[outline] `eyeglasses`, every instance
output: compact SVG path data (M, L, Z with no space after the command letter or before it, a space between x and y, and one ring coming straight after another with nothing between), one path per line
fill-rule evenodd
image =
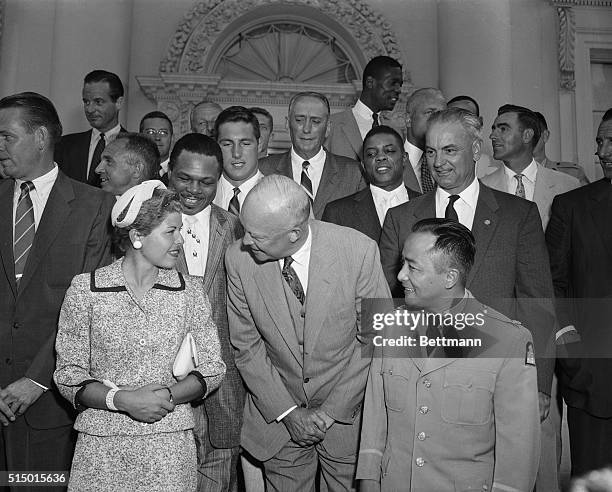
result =
M145 129L143 133L153 136L154 135L167 136L170 134L169 130L163 129L156 129L148 128L150 129Z

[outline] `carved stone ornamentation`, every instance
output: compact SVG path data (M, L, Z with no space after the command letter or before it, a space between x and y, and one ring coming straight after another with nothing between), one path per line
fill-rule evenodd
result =
M574 60L575 42L576 27L575 22L575 15L571 7L557 7L557 11L559 20L559 56L560 88L571 92L575 90L575 64Z

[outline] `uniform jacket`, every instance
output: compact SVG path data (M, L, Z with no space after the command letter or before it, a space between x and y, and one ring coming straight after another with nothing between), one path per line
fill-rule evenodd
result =
M561 391L568 405L583 409L593 415L604 418L612 418L612 394L609 389L612 366L612 342L609 321L612 316L612 256L612 225L609 220L612 215L612 197L610 180L605 178L554 198L551 213L551 217L546 234L560 326L563 330L570 326L575 327L583 343L567 345L571 359L559 358Z
M543 229L546 229L550 216L550 209L553 199L556 195L564 193L580 186L579 180L564 173L548 169L537 163L537 172L533 200L536 204L541 217ZM503 192L507 192L507 180L504 165L497 170L481 179L482 183L492 188Z
M92 130L83 132L64 135L55 149L54 158L60 168L65 174L71 178L81 182L86 183L88 178L87 171ZM121 126L119 133L125 133L126 129Z
M369 375L366 391L357 475L358 479L381 480L381 491L443 492L466 491L529 492L533 490L538 466L540 442L540 432L536 369L530 356L531 335L524 327L468 296L451 311L462 313L482 314L484 325L464 328L458 336L468 339L482 339L482 347L462 348L460 354L447 355L444 348L436 347L429 358L419 345L400 351L395 348L377 347ZM418 330L413 332L403 329L395 333L411 333L418 337ZM384 330L385 338L392 338L392 334Z
M326 206L321 220L352 228L363 233L375 241L380 240L381 227L370 187L367 187L349 196L331 202ZM409 188L406 188L410 200L419 196L421 194Z
M532 334L538 359L538 380L540 390L549 394L554 366L554 338L555 324L552 283L546 247L539 214L535 204L510 194L493 190L481 183L472 229L476 242L475 260L467 281L467 287L479 299L513 319L518 319ZM435 217L435 191L388 210L379 242L383 269L395 297L404 297L396 277L401 267L401 251L405 240L414 224L421 219Z
M68 290L62 307L56 344L57 364L54 379L62 395L77 408L76 395L86 382L109 380L119 386L141 387L152 382L171 387L176 381L172 373L173 364L184 337L190 331L196 344L199 363L195 368L205 379L207 387L206 396L218 387L225 372L225 366L221 358L219 342L210 307L199 278L183 275L173 270L160 269L155 284L141 299L137 299L126 284L122 269L123 258L108 266L74 278ZM87 408L78 415L74 428L80 432L101 436L144 434L190 429L194 427L193 412L188 404L179 404L172 412L158 422L146 425L122 412L111 412L105 409Z
M320 219L327 203L339 198L350 195L365 187L365 182L362 175L359 163L342 156L335 155L327 151L322 174L313 205L313 214L316 219ZM285 153L272 155L259 160L259 168L264 175L275 174L281 174L294 180L291 162L291 151Z
M337 422L326 432L325 448L332 456L346 456L356 454L361 406L370 358L360 321L361 301L366 298L389 298L389 291L380 266L376 243L355 230L316 221L311 221L312 239L308 283L304 311L304 350L299 348L283 285L284 281L278 261L259 263L237 242L230 246L226 255L226 266L228 274L228 313L232 343L236 348L236 362L248 389L241 443L256 459L265 460L273 457L291 438L283 423L275 419L295 405L306 407L319 407Z
M208 253L203 282L203 291L210 300L213 318L216 325L221 346L221 354L226 366L226 375L217 392L208 397L198 409L205 412L208 420L208 432L211 444L217 448L229 448L239 446L244 406L245 392L242 380L235 364L233 350L230 344L226 305L227 285L224 256L229 245L243 236L243 229L238 219L232 214L211 203L210 227ZM189 273L182 249L175 268L182 273Z
M88 272L111 261L110 248L110 211L115 202L113 195L72 180L59 171L42 215L18 291L15 283L13 249L13 203L14 179L0 180L0 256L2 267L0 274L0 371L0 387L4 387L18 379L25 376L49 388L25 413L26 422L33 428L48 429L71 424L74 418L69 406L51 382L55 364L54 344L61 305L66 291L73 277L82 272Z

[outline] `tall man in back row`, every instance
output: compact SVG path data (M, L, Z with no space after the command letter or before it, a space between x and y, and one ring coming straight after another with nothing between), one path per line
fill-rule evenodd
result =
M245 229L243 241L230 246L226 255L228 279L228 313L232 343L236 349L236 364L247 386L247 398L242 435L242 446L257 459L263 461L268 491L313 491L319 465L323 482L321 490L351 490L354 477L363 393L370 361L367 340L361 322L363 300L369 298L389 298L389 290L380 266L376 243L357 231L310 219L310 200L300 185L283 176L274 175L263 178L250 192L241 211L241 220Z
M493 190L479 182L475 176L475 163L479 158L482 140L480 120L476 116L462 109L452 108L434 114L429 120L426 136L426 156L431 173L438 185L436 190L389 210L381 234L380 247L383 270L396 297L403 295L396 277L402 266L401 253L404 242L414 223L421 219L434 217L455 219L470 229L476 240L476 257L465 286L479 299L510 318L520 320L532 333L538 370L538 388L540 392L540 408L542 421L548 414L555 352L553 336L555 325L552 282L542 227L537 207L534 203L509 194Z

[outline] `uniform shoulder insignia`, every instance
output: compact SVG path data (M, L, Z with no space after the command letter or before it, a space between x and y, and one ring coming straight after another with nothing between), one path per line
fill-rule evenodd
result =
M526 343L525 358L525 365L529 365L534 366L536 365L535 360L534 348L533 343L530 341Z

